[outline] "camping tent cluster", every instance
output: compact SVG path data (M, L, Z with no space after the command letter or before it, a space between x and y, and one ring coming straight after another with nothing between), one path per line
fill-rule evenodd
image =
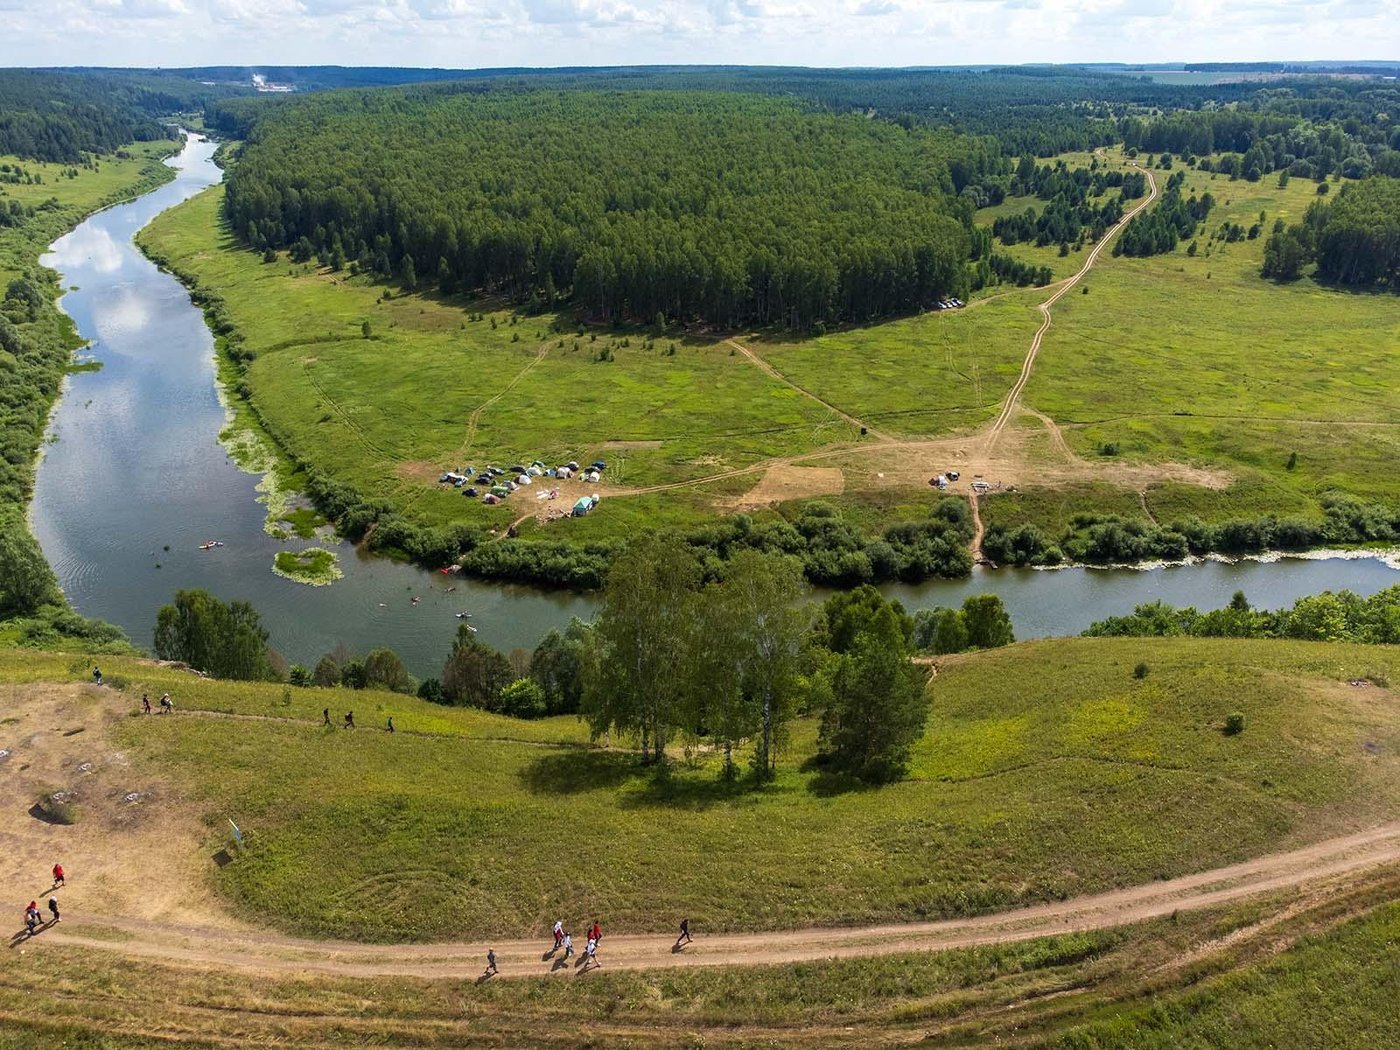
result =
M576 479L589 483L599 481L608 465L599 459L584 467L574 460L549 468L543 461L536 460L529 464L517 463L504 468L490 465L478 471L469 466L444 472L438 479L440 484L449 484L463 491L464 497L479 498L487 505L498 505L520 489L545 478L563 480ZM572 513L575 517L585 514L597 504L600 498L596 495L582 497L575 505ZM540 492L538 499L556 499L557 489ZM581 512L579 505L589 503Z

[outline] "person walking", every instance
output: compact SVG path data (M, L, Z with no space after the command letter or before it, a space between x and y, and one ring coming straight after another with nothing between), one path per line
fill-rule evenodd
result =
M683 943L690 943L693 939L689 930L689 922L688 917L681 919L680 927L680 931L674 947L675 949L679 949Z
M56 924L60 921L60 914L58 902L56 896L51 895L47 904L48 909L52 916L51 923Z
M148 693L143 693L142 702L143 714L150 715L152 711Z
M493 949L489 949L487 955L487 960L488 964L485 973L488 976L498 974L497 956Z
M344 720L344 728L349 729L353 729L355 728L353 716L353 710L346 713Z
M565 931L562 941L565 953L564 957L566 960L573 956L574 950L571 935Z
M386 731L390 733L395 732L392 715L387 718Z
M554 950L558 950L561 946L564 936L564 931L561 920L557 920L553 927L554 945Z
M601 927L596 919L589 932L589 938L596 942L601 942Z
M65 875L64 870L61 864L55 864L52 869L53 881L53 887L56 888L65 885Z
M40 914L38 910L36 901L31 901L25 911L25 922L29 935L33 936L40 921Z
M95 666L94 665L93 674L94 683L100 687L103 683L103 677L99 667Z
M584 963L583 970L600 966L596 955L597 949L597 939L590 938L586 945L586 953Z
M327 707L323 709L324 726L328 727L332 727L332 722L329 713L329 708Z
M173 712L173 703L168 692L165 692L160 699L161 714L168 714Z

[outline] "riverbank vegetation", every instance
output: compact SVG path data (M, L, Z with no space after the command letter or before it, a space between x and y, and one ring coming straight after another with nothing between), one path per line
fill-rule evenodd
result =
M1100 637L1117 636L1154 637L1175 636L1255 638L1282 638L1317 641L1341 641L1382 645L1400 644L1400 587L1391 587L1364 598L1350 591L1330 592L1299 598L1291 608L1270 611L1253 609L1242 591L1235 594L1227 607L1202 613L1191 607L1178 608L1161 601L1138 605L1131 615L1112 617L1093 623L1083 634Z

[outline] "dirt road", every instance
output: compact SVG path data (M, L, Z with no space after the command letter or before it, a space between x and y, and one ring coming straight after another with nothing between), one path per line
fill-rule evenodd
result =
M1117 926L1224 903L1262 893L1297 887L1400 861L1400 825L1398 821L1363 832L1197 874L1046 905L966 919L853 928L827 928L712 936L699 929L696 940L677 951L668 935L606 935L598 954L603 969L653 969L667 967L772 964L1006 943L1072 932ZM487 948L497 951L501 978L575 974L582 960L550 952L544 930L536 940L417 945L372 945L286 938L263 932L105 917L73 911L65 925L40 934L39 943L77 945L193 967L356 976L476 977L482 972ZM83 926L101 926L86 934Z
M1021 395L1029 379L1044 337L1052 323L1052 307L1091 270L1099 256L1131 219L1151 204L1158 194L1158 188L1153 172L1140 168L1146 176L1150 190L1145 198L1122 216L1119 222L1106 233L1089 253L1079 271L1068 279L1058 284L1055 291L1037 307L1042 315L1042 322L1034 335L1017 380L1005 399L1000 413L987 432L985 442L988 450L993 449L1006 425L1016 415Z

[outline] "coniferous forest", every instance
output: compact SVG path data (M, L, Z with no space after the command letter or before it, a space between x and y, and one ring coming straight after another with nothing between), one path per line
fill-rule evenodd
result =
M228 182L227 213L235 232L253 249L290 249L294 258L317 255L334 266L351 263L411 287L490 291L548 306L565 299L596 320L698 319L719 325L774 324L797 328L904 313L967 288L972 206L957 196L949 159L999 166L1001 160L974 139L815 110L800 102L724 93L547 91L469 93L431 92L323 95L286 106L254 127Z

